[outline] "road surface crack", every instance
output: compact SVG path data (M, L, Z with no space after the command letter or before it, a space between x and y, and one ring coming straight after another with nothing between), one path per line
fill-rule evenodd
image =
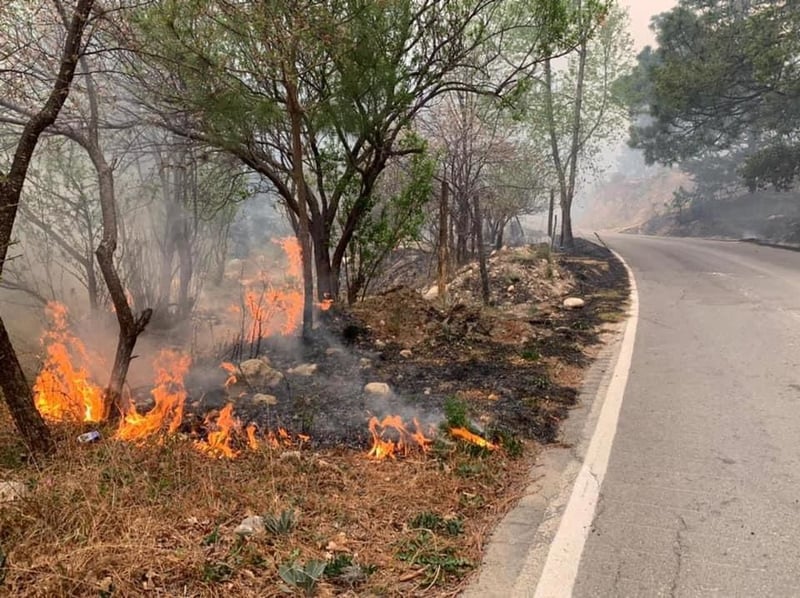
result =
M683 516L678 516L679 526L677 530L675 542L673 544L673 550L677 560L676 569L673 578L670 590L670 598L676 598L679 586L680 579L684 564L684 553L686 548L684 542L684 533L687 531L688 527Z

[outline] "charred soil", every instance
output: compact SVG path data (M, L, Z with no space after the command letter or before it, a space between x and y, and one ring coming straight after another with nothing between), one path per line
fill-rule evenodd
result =
M105 440L81 445L73 439L87 427L59 426L59 454L31 469L13 434L0 434L0 478L23 484L20 497L0 504L0 591L17 596L275 596L293 594L328 596L447 596L456 594L478 562L491 529L521 495L540 445L558 440L559 425L577 399L582 374L598 347L607 324L622 320L628 292L624 267L604 248L581 241L573 254L552 254L541 246L497 251L489 262L494 297L490 307L480 304L477 267L471 265L457 272L449 287L447 303L404 287L393 288L350 309L336 307L325 313L314 342L306 345L287 338L265 339L251 356L249 347L227 348L224 357L253 357L265 365L259 382L226 379L216 359L194 369L185 382L190 398L181 432L157 443L137 444ZM207 416L231 403L240 421L263 432L284 428L288 437L250 451L242 442L236 460L213 459L193 447L208 436ZM430 441L426 449L376 462L366 457L372 438L367 421L397 414L409 425L414 418ZM458 440L446 430L459 425L493 443L487 448ZM267 529L251 534L236 533L244 517L261 515ZM586 303L581 309L565 309L565 297L580 297ZM378 391L365 391L366 383L377 383ZM115 430L101 427L100 434L111 436Z

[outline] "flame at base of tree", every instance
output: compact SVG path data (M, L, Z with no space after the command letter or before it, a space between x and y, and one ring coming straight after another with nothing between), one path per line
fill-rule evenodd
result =
M97 422L101 421L104 415L103 390L91 380L88 368L89 359L84 344L70 332L67 320L68 312L66 306L57 302L50 302L46 307L46 314L51 323L50 329L44 333L42 340L46 353L46 359L33 387L35 405L44 418L52 421Z
M368 453L369 457L376 460L382 460L388 458L394 458L399 455L406 456L416 449L426 453L432 440L428 438L422 433L420 425L416 417L413 421L415 431L412 433L405 425L400 416L389 415L379 421L376 417L372 417L368 424L372 439L372 445Z
M124 417L116 434L117 438L124 440L142 440L159 433L165 432L171 434L177 431L181 424L187 394L184 384L184 378L191 364L190 356L171 350L161 350L154 361L156 372L156 385L151 392L155 403L153 408L145 414L139 414L134 405Z

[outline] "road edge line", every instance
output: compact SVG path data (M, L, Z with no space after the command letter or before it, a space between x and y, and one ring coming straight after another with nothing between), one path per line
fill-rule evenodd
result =
M624 259L614 249L609 249L625 268L629 279L629 314L616 364L606 391L601 411L581 468L575 480L569 500L562 514L558 529L552 541L533 598L565 598L572 595L584 546L590 532L617 427L633 355L639 316L639 301L637 284L632 270Z

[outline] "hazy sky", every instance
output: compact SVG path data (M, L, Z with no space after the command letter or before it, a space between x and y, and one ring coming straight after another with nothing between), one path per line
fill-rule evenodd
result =
M650 20L652 16L668 10L677 4L677 0L620 0L620 4L628 8L630 14L631 26L631 30L634 41L634 46L637 53L646 45L651 45L655 42L653 34L649 29Z

